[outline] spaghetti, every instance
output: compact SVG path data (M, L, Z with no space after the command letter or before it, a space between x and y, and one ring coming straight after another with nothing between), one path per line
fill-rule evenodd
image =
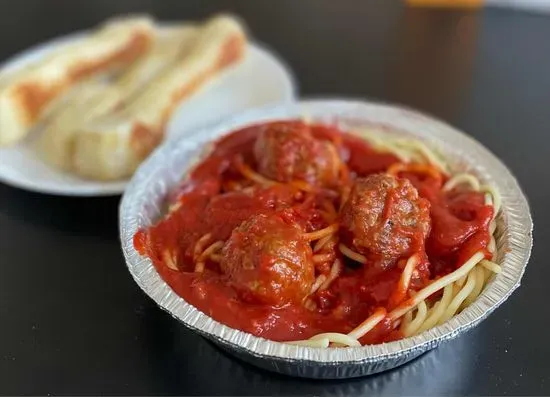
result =
M165 219L154 226L135 235L134 244L141 254L149 256L164 279L183 298L218 321L262 337L308 347L353 347L413 336L444 323L473 303L481 294L494 273L503 271L495 261L499 249L494 234L502 201L498 192L469 173L453 173L445 158L421 141L373 131L347 134L334 127L294 121L281 121L249 127L232 133L218 141L210 154L189 175Z

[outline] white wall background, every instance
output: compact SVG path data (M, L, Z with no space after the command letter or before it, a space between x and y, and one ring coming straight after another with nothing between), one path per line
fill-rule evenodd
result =
M546 11L550 12L550 0L487 0L487 3L491 5L506 6L529 10L540 11Z

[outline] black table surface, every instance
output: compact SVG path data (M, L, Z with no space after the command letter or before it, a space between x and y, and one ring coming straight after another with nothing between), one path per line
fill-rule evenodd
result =
M398 369L365 378L345 381L312 381L276 375L237 361L187 329L162 311L137 288L125 267L118 240L117 215L119 198L63 198L27 192L0 184L0 394L68 394L307 395L404 395L533 395L550 394L550 314L547 306L550 266L544 258L550 257L550 39L550 17L493 8L482 12L406 9L394 0L360 1L305 0L251 1L10 1L0 0L0 60L41 41L91 26L116 13L146 11L163 20L203 18L219 10L230 10L244 17L255 37L285 58L297 76L301 96L327 95L353 97L400 103L428 112L471 134L501 158L513 171L529 198L535 222L535 247L522 286L507 302L477 328Z

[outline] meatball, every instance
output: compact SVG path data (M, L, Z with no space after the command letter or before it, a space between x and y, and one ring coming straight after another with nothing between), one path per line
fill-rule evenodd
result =
M407 179L397 178L387 174L376 174L357 179L352 187L350 194L341 211L341 237L344 243L358 252L364 255L371 261L383 268L387 268L401 258L411 255L414 251L423 246L425 240L430 230L429 202L419 196L417 191Z
M254 154L258 167L259 172L269 178L282 182L289 182L295 180L301 180L317 186L331 186L337 182L341 161L336 147L328 141L315 139L312 135L308 126L302 123L271 123L262 129L256 141L254 148Z
M228 277L235 289L240 292L243 299L250 302L268 304L275 306L282 306L288 303L300 304L310 291L314 280L314 266L312 260L312 251L308 242L303 239L301 230L287 223L277 214L261 214L253 216L235 228L222 250L221 269Z

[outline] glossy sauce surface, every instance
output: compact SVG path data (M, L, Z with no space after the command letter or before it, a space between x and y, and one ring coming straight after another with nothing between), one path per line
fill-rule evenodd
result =
M304 339L322 332L349 332L369 316L377 307L388 307L390 297L395 290L405 262L402 258L381 271L365 272L366 267L342 257L344 268L340 276L325 290L315 295L316 310L309 310L300 304L273 305L244 296L215 261L207 261L205 271L199 274L194 272L194 245L206 234L211 233L211 241L227 242L235 228L251 217L262 214L281 217L305 234L328 226L324 204L331 203L336 209L340 208L343 190L356 178L385 171L399 161L394 155L375 151L362 139L329 126L307 126L315 139L332 142L348 171L348 175L329 187L306 192L289 183L261 187L242 176L238 167L243 164L257 171L254 149L259 133L266 127L259 125L235 131L216 142L210 154L197 165L171 198L172 212L157 224L136 234L134 244L139 252L150 257L161 276L185 300L216 320L227 325L268 339L280 341ZM404 171L398 176L409 180L421 196L429 202L431 229L425 243L414 248L423 259L410 288L420 289L432 280L453 270L477 251L486 249L490 238L488 227L492 214L492 208L485 205L483 195L477 192L461 191L442 192L441 187L445 180L434 180L428 176ZM361 339L361 343L377 343L401 338L400 332L392 330L390 320L384 320L376 328ZM170 253L179 270L174 270L166 265L166 251ZM303 127L301 122L277 122L285 125Z

